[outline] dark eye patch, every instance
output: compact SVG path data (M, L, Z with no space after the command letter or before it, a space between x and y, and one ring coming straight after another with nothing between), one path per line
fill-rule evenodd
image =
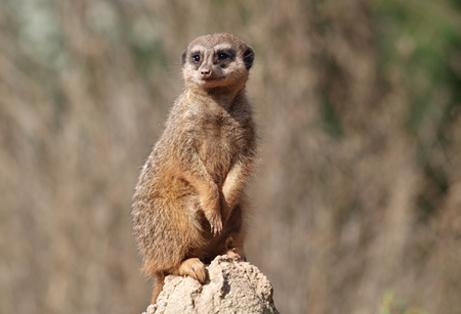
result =
M201 59L201 55L199 51L196 51L191 53L191 60L192 62L197 64L200 63Z
M216 54L217 58L218 61L229 60L234 60L235 58L236 53L235 50L231 49L221 49L223 50L218 50Z

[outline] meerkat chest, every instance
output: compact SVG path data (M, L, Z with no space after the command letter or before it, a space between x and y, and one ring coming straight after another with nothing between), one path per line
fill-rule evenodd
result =
M233 157L239 153L245 145L245 129L240 121L223 110L222 112L214 112L205 114L200 121L198 131L199 135L198 139L199 153L202 159L207 163L209 167L216 167L223 170L228 168Z

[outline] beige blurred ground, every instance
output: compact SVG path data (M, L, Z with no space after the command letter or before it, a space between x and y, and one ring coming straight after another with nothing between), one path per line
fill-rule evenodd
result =
M263 270L274 285L276 305L282 313L338 314L347 313L461 313L461 131L459 90L452 88L459 83L461 58L457 46L445 57L455 76L454 86L435 87L426 71L406 72L418 42L399 29L379 11L381 1L350 0L293 1L45 0L2 0L0 8L0 313L112 313L140 313L149 301L150 283L139 274L140 263L130 229L130 201L139 170L161 130L170 105L182 88L179 58L188 41L205 32L228 31L243 37L255 48L256 58L247 91L255 109L260 138L259 169L251 185L252 214L249 221L248 259ZM448 1L408 1L427 33L430 42L437 35L429 32L438 20L427 19L426 11L450 25L459 26L459 14ZM422 115L415 99L431 99ZM392 61L383 61L385 51L394 51Z

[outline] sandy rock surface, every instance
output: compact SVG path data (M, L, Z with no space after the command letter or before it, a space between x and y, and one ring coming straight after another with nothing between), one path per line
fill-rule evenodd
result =
M278 313L273 302L272 292L273 293L272 285L261 271L256 267L247 262L236 261L229 257L225 256L217 256L207 268L210 280L204 285L189 277L168 276L165 280L165 286L160 294L156 305L150 305L143 314L165 314L190 313Z

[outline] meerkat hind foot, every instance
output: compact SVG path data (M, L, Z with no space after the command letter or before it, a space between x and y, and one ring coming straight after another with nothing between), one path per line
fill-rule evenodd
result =
M240 250L236 248L230 248L225 254L234 260L239 261L247 261L245 254Z
M202 284L204 284L205 283L207 278L205 266L198 258L191 258L184 260L180 265L176 273L178 275L185 276L189 276L197 280Z

